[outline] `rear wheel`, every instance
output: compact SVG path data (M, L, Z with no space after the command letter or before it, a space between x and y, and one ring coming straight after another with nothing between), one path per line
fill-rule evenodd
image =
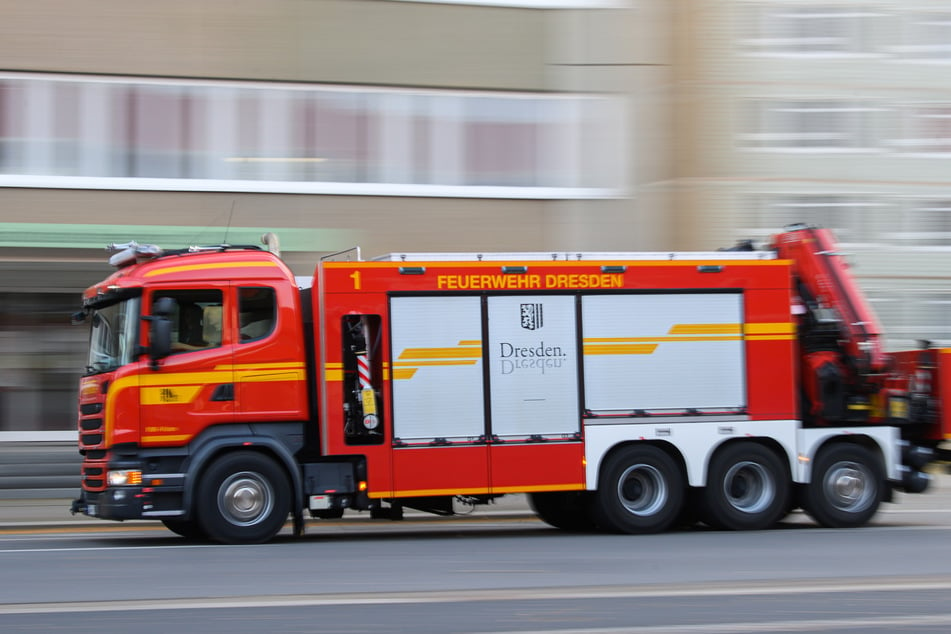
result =
M213 463L205 473L198 489L198 516L201 527L211 539L224 543L261 543L269 540L282 528L288 516L290 507L290 488L286 474L275 461L264 455L248 451L242 451L225 455Z
M604 529L626 533L652 533L666 530L679 518L684 503L685 489L684 477L679 467L671 457L659 448L649 445L631 445L622 448L608 457L602 469L597 493L594 498L593 510L596 523Z
M858 445L838 443L825 447L818 453L813 463L812 477L805 489L803 508L821 525L832 528L845 528L862 526L868 522L877 511L883 497L885 485L884 472L880 459L866 448Z
M714 527L735 530L761 530L771 526L787 513L790 502L790 481L786 467L778 455L760 444L745 442L726 446L717 453L711 463L705 496L705 519Z
M542 492L529 494L529 501L533 510L541 520L554 527L570 531L586 531L593 530L595 526L590 510L590 494L586 492Z

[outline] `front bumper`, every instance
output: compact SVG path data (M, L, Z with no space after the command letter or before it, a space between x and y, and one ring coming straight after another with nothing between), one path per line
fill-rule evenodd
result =
M154 487L118 487L98 492L82 491L79 498L72 502L71 509L72 514L80 513L100 519L120 521L138 519L158 519L184 516L181 491L170 487L159 491Z

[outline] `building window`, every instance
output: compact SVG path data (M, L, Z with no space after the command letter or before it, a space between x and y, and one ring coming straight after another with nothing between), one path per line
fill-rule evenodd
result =
M951 199L928 200L910 201L901 215L899 231L894 235L894 239L903 246L922 247L932 247L936 246L945 247L951 246Z
M878 238L878 228L882 216L887 215L887 203L862 197L843 194L766 194L751 196L749 200L749 228L745 231L749 235L765 239L775 234L782 227L799 223L831 229L839 242L852 244L877 242Z
M208 82L0 73L0 175L8 186L127 189L151 189L430 196L560 198L599 197L623 193L626 119L619 96L497 93L482 91L412 91L381 88L239 82Z
M757 100L747 103L742 122L742 132L739 139L741 146L750 149L782 150L787 151L852 151L873 149L876 143L872 133L873 118L885 110L864 104L835 100L790 100L786 101Z
M758 4L747 5L747 11L742 14L745 21L741 31L740 46L748 54L793 57L830 57L853 56L873 53L874 46L871 38L877 24L885 16L881 13L865 10L860 6L843 6L799 5L784 3Z
M931 14L911 14L906 17L902 26L902 44L895 49L901 59L914 62L925 63L951 63L951 13L935 13Z
M898 151L907 153L951 156L951 104L913 104L905 108L903 113L905 133L902 138L894 140L893 144Z

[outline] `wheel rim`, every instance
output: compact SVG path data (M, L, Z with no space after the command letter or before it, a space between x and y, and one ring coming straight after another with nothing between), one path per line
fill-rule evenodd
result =
M744 461L733 465L727 472L723 480L723 492L726 500L732 507L745 513L759 513L767 509L775 499L776 489L774 481L767 469L761 464L750 461Z
M648 464L636 464L627 468L618 480L617 491L620 502L627 511L638 516L650 516L656 514L666 503L668 496L667 482L658 469Z
M274 493L269 482L256 473L250 472L240 472L232 475L225 480L219 488L218 507L223 517L232 524L240 526L250 526L258 523L269 515L274 505Z
M823 487L826 499L838 510L852 512L860 512L868 508L875 498L875 488L870 471L865 466L853 461L841 461L834 464L828 470L823 480Z

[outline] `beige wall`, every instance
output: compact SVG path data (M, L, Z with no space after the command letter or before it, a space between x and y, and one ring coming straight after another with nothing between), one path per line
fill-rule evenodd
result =
M517 9L360 0L166 0L155 2L133 0L0 0L0 57L6 70L48 71L182 77L253 79L532 90L545 88L544 11Z

